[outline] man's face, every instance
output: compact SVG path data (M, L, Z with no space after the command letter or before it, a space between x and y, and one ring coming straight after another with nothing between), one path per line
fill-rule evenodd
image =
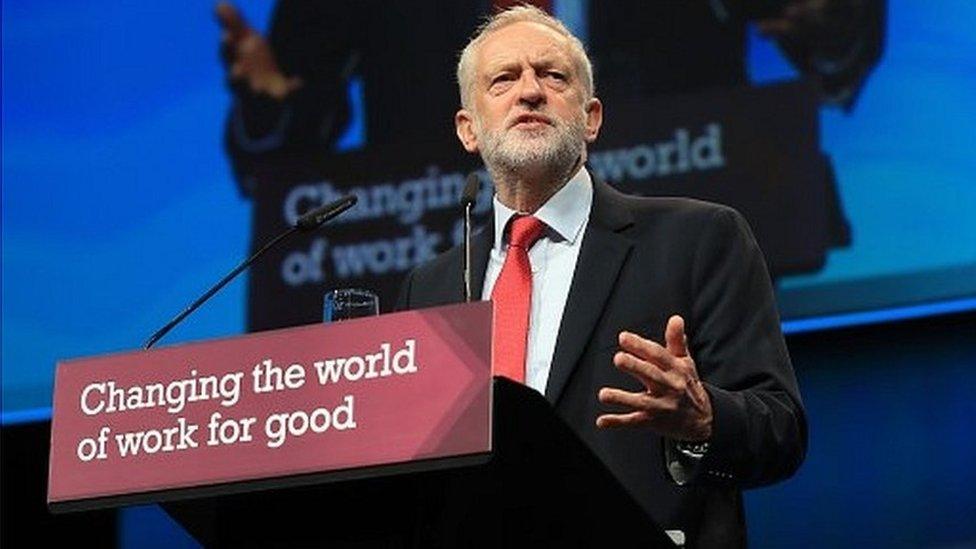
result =
M587 98L583 83L574 63L566 39L548 27L535 23L516 23L489 34L477 51L470 99L472 110L461 110L456 117L458 135L468 152L481 152L486 164L511 169L572 165L585 150L585 143L595 139L602 117L599 101Z

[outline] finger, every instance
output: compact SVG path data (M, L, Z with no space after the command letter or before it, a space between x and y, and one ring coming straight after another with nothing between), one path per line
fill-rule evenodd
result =
M666 348L657 343L630 332L621 332L618 339L622 350L635 355L642 359L653 363L665 370L671 370L674 366L675 357L670 354Z
M299 77L291 77L286 80L286 92L290 93L302 87L304 81Z
M757 21L757 27L760 32L765 35L774 37L788 34L792 32L794 28L793 22L784 18L779 18L775 19L766 19Z
M215 14L219 24L223 28L229 33L231 40L236 40L248 32L248 26L245 20L236 7L229 3L221 1L215 6Z
M834 10L830 10L825 2L817 0L811 0L797 7L796 11L791 15L791 19L798 25L804 28L813 30L829 24L833 16L835 23L843 23L837 20L837 16L844 18L843 14L845 10L838 12Z
M648 410L653 405L650 403L651 395L645 392L639 393L634 393L611 387L603 387L597 395L597 399L604 404L615 404L639 410Z
M687 341L685 331L684 321L682 317L678 315L674 315L669 318L665 332L665 339L668 351L676 357L680 358L688 356Z
M790 3L784 7L783 14L787 18L795 21L804 19L815 20L821 18L824 13L827 6L825 0L803 0Z
M252 57L259 52L265 47L265 42L262 36L254 32L249 32L238 41L238 50L242 56L248 56Z
M650 420L651 416L646 412L641 411L624 414L604 414L599 416L596 420L597 427L602 428L614 428L636 426L645 424Z
M635 409L638 411L648 411L664 409L663 400L646 392L630 392L615 388L605 387L598 392L598 399L601 403L611 405L619 405Z
M675 375L665 371L653 363L646 361L627 352L617 352L614 356L613 361L615 366L639 380L648 390L658 394L665 390L678 390L678 380Z

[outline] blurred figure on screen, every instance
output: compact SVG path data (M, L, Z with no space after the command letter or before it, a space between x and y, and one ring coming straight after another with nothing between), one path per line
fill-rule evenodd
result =
M351 80L361 81L365 115L363 131L370 146L417 142L450 142L454 137L450 122L458 101L451 52L459 51L483 10L479 1L463 0L448 2L392 2L373 0L280 0L275 7L268 36L251 27L234 5L221 1L215 9L221 29L221 54L234 100L225 131L226 146L242 193L250 196L253 184L249 177L252 165L279 153L325 153L331 151L348 125L353 107L348 91Z
M353 0L314 1L280 0L276 5L267 37L249 25L235 6L221 1L215 11L222 30L221 53L234 99L225 134L226 146L242 193L249 196L253 185L249 174L254 163L283 152L330 152L348 125L353 107L347 88L354 78L362 83L363 135L370 146L422 141L439 143L452 140L448 107L457 103L448 52L458 52L479 17L521 2L506 0L461 0L449 2L421 2ZM530 3L545 10L577 14L575 31L588 43L603 96L623 99L747 84L746 25L754 21L763 32L774 37L799 71L821 77L825 101L850 109L867 76L878 61L882 47L885 0L537 0Z
M885 0L719 0L647 2L639 0L616 0L611 3L594 1L589 8L589 47L604 96L644 96L665 93L681 93L747 84L746 50L747 24L753 21L761 32L775 38L783 51L799 71L821 78L824 102L851 108L868 75L880 58L883 40Z
M588 12L588 42L602 96L620 102L633 101L660 94L677 94L747 85L747 26L754 23L762 33L773 38L797 70L820 80L823 102L850 111L868 77L880 59L883 47L886 7L886 0L700 0L694 1L592 0ZM825 156L826 212L828 219L828 244L833 247L850 245L851 230L843 210L831 160Z

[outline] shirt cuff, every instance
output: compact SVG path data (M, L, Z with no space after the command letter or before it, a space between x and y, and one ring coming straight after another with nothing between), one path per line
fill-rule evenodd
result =
M709 442L690 443L668 439L664 439L664 451L666 467L673 481L680 486L687 485L701 475L702 462L708 451Z

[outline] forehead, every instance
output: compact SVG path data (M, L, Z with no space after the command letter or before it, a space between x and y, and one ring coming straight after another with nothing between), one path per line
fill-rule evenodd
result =
M571 56L567 39L554 30L542 24L530 22L519 22L504 27L487 35L478 52L478 71L488 71L499 66L525 61L531 63L546 62L571 66Z

